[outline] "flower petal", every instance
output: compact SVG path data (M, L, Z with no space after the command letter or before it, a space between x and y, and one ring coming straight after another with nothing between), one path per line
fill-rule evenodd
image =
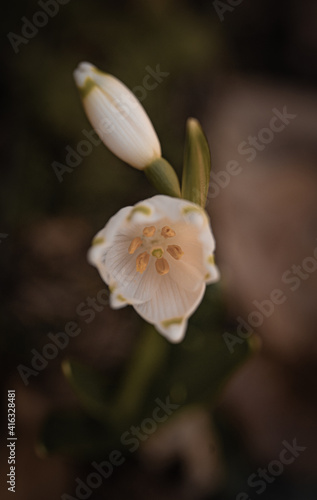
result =
M172 343L178 343L182 341L185 335L188 323L185 318L173 318L175 319L167 320L155 325L155 327L158 331L160 333L165 337Z
M220 275L219 271L215 263L213 254L215 250L215 240L210 228L208 217L198 215L198 219L195 215L188 226L181 226L181 229L178 233L178 237L177 244L180 245L184 253L181 262L187 263L197 270L197 277L198 275L209 284L219 281Z
M186 206L191 205L196 206L188 201L164 195L156 195L149 199L148 202L153 208L158 215L162 218L166 217L171 220L178 221L182 220L186 221L182 210L185 210Z
M150 323L154 324L160 332L164 331L167 337L169 331L174 332L174 336L178 337L174 331L183 332L183 323L193 312L197 307L201 301L205 291L205 283L201 283L199 287L194 291L189 291L184 289L168 275L160 276L160 285L151 299L142 304L134 305L135 310L146 320ZM179 328L175 327L179 324Z
M171 263L171 259L169 257L170 269L170 274L172 278L187 290L194 290L199 286L201 282L205 281L205 276L209 271L208 260L204 258L205 251L208 255L210 255L214 246L213 240L207 241L207 249L200 241L200 236L201 232L195 227L183 223L176 226L177 234L175 238L175 243L180 246L184 253L180 259ZM209 233L210 230L208 226L207 227Z
M209 225L209 218L205 210L198 205L191 203L187 202L187 203L182 209L182 214L187 224L188 224L192 227L194 226L200 229L207 228Z
M126 218L126 223L131 224L137 225L148 224L159 217L159 213L155 213L155 209L149 201L150 200L146 200L136 204L136 205L132 207L129 213ZM141 235L144 228L140 229Z
M106 250L113 244L115 236L117 235L125 221L127 217L130 213L133 207L129 206L121 209L113 216L110 218L105 227L96 234L92 242L92 246L89 250L88 255L88 260L90 264L96 266L97 264L105 253Z
M108 274L111 273L111 277L116 283L117 292L124 296L129 303L139 303L148 300L156 291L159 286L159 277L155 270L152 258L147 268L142 274L136 271L136 254L132 255L128 253L129 242L124 240L119 243L117 243L110 248L105 257L103 268L108 270ZM142 253L141 248L138 253Z
M183 259L177 261L173 261L172 257L166 256L170 266L170 276L180 287L185 289L188 291L195 291L199 287L204 280L204 275L207 274L202 272L199 266L195 266L188 262Z
M214 283L220 279L220 273L218 267L215 265L211 266L210 265L209 271L206 273L205 278L206 285Z
M110 294L110 304L111 308L115 309L119 309L129 305L129 302L121 294L114 292Z

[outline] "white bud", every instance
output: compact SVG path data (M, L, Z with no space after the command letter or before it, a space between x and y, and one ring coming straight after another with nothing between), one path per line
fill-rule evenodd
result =
M118 157L130 165L139 169L143 169L156 159L161 157L161 148L158 138L151 122L143 107L135 96L123 83L113 76L102 72L90 63L82 62L74 72L74 79L82 95L83 105L88 118L97 133L106 146Z

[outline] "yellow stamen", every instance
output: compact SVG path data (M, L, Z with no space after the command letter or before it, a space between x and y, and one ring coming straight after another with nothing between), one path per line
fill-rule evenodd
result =
M184 254L181 247L177 245L168 245L167 250L167 251L174 259L179 260Z
M145 227L143 230L143 235L147 237L150 237L154 235L156 231L156 230L155 226L148 226L150 227Z
M167 274L169 271L169 265L166 259L164 258L159 258L161 259L157 259L155 263L156 271L159 273L157 274L163 275Z
M129 254L134 254L134 253L142 244L142 239L139 237L135 237L132 241L130 245L128 250Z
M167 238L174 237L176 234L176 232L168 226L164 226L161 231L161 235L165 238Z
M162 248L154 248L151 253L152 256L158 258L158 259L162 258L164 252Z
M144 253L139 254L136 260L136 269L138 273L139 271L141 275L147 268L149 262L150 256L147 252L142 252Z

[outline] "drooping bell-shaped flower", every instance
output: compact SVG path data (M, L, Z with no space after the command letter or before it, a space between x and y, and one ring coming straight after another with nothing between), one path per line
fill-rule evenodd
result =
M182 341L186 331L188 317L195 311L202 299L205 291L205 286L218 280L219 273L214 261L215 241L211 231L207 214L201 207L189 201L162 195L158 195L151 198L120 210L95 237L89 253L89 260L98 270L102 278L109 286L111 294L110 303L113 308L119 308L129 304L147 321L155 326L158 331L172 342Z

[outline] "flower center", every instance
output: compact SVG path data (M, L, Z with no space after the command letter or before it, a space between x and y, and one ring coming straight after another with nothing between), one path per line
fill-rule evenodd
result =
M128 249L129 254L134 254L138 248L143 247L144 251L137 256L136 261L136 270L142 274L146 269L149 263L151 256L155 258L155 267L158 274L163 275L168 273L170 269L169 263L163 256L165 251L176 260L179 260L184 254L180 246L173 244L168 246L166 240L167 240L176 236L176 231L168 226L164 226L158 229L154 226L148 226L143 229L141 238L140 236L135 237L131 242ZM160 236L155 236L158 230Z

